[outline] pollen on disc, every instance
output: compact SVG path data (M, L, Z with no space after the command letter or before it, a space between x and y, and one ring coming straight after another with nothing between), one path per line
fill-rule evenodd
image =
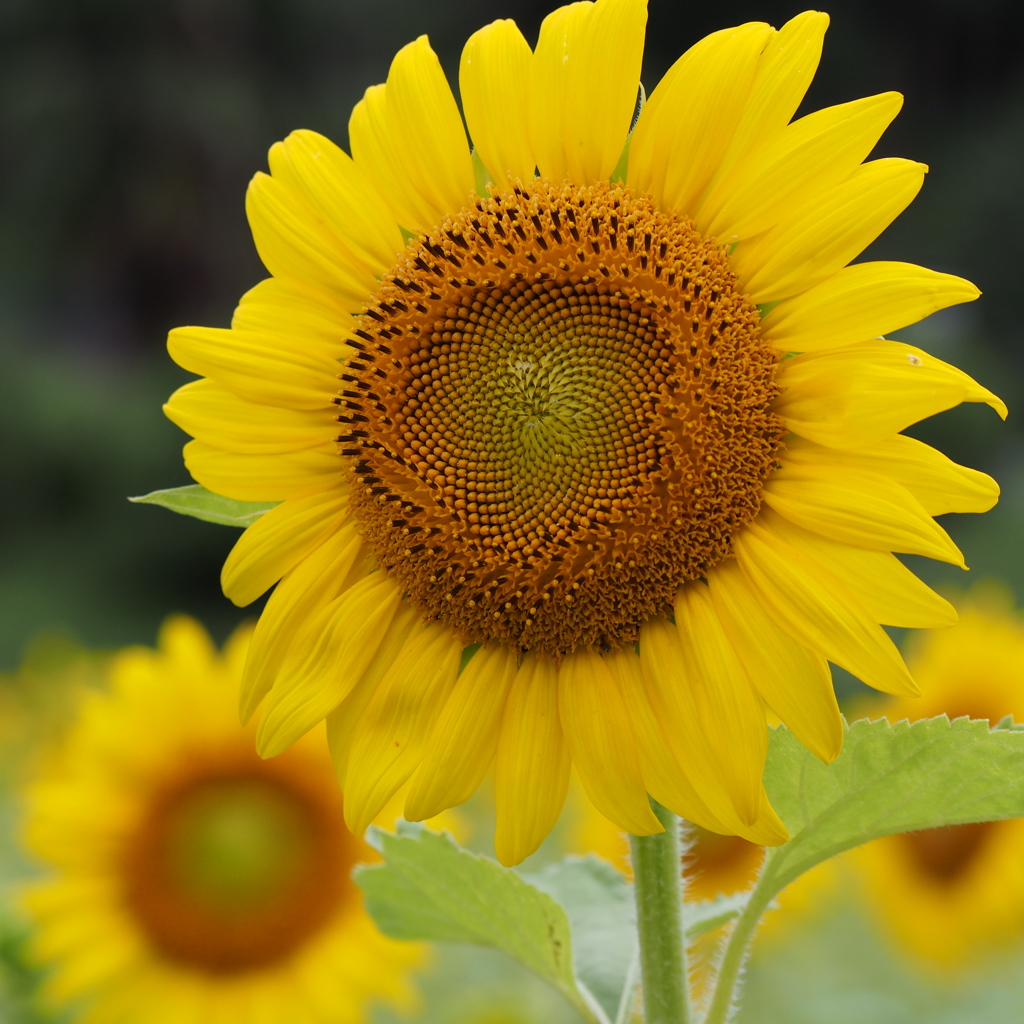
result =
M346 432L338 439L354 475L353 505L379 561L425 614L447 623L469 643L492 640L560 655L586 644L608 648L635 642L641 622L671 609L676 590L731 554L731 535L758 512L763 481L774 465L784 430L772 411L777 355L761 341L758 310L739 292L724 251L689 224L620 186L555 184L540 179L495 192L443 221L432 234L411 244L361 316L337 401Z

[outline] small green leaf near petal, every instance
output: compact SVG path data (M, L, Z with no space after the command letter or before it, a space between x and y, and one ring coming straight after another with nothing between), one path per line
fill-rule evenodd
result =
M158 505L174 512L209 522L242 528L248 527L278 503L260 503L233 500L213 493L199 485L188 485L182 487L158 490L142 496L128 498L129 502Z

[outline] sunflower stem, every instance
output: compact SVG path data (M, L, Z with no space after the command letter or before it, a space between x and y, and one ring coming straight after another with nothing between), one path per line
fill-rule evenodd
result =
M778 891L773 862L773 850L769 849L757 881L742 912L734 923L719 964L714 984L714 992L703 1024L729 1024L734 1018L739 1005L743 973L757 927Z
M690 1024L692 1018L683 916L683 898L681 820L669 810L652 801L654 811L666 831L655 835L630 837L635 890L645 1024Z

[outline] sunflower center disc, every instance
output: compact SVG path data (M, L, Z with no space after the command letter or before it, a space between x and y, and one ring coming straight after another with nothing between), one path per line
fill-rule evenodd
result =
M431 235L411 243L362 315L338 400L347 432L339 440L355 474L354 505L381 565L427 614L446 622L467 642L496 641L561 655L587 643L607 648L635 642L641 622L671 608L677 588L729 555L731 535L758 512L762 487L783 438L781 421L771 413L777 356L761 341L758 310L739 292L724 251L681 220L617 185L554 185L542 179L495 193L443 221Z
M155 946L170 960L219 976L265 967L282 961L328 921L346 895L344 878L355 857L338 808L289 773L259 766L219 766L176 781L157 796L129 846L125 868L127 904Z

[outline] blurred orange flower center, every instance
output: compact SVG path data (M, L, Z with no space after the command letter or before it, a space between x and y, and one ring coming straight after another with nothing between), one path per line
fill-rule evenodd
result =
M355 858L354 839L345 831L339 802L326 799L316 785L305 785L300 775L269 762L211 766L174 781L158 793L126 848L125 893L128 906L152 941L169 959L218 975L262 967L283 960L334 915L340 902L353 895L346 875Z
M985 844L990 833L999 824L995 822L983 822L923 830L904 834L900 838L906 844L915 863L925 875L938 884L948 885L955 882L968 871Z

